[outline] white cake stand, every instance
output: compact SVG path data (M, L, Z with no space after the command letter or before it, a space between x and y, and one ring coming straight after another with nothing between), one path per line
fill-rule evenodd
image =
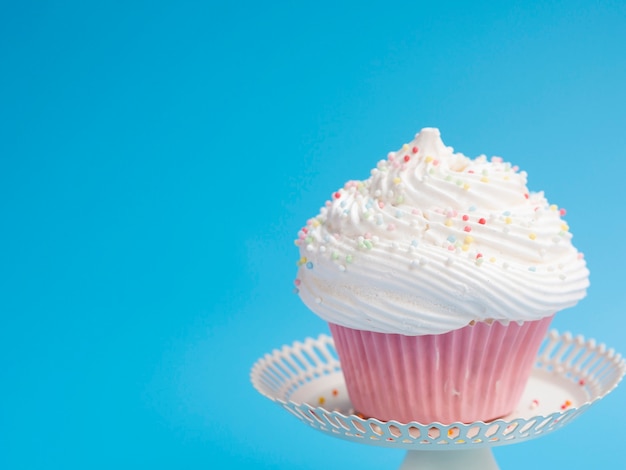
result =
M626 362L621 355L592 339L586 340L581 336L574 337L569 333L561 334L553 330L546 336L538 354L535 366L518 407L509 416L490 422L440 424L402 423L395 421L381 421L372 418L366 419L355 414L349 399L337 354L331 337L326 335L285 346L266 355L255 363L251 372L251 381L258 392L281 406L306 424L329 435L365 444L403 449L407 452L399 470L433 470L438 469L457 470L497 470L498 466L493 456L491 447L516 443L545 435L564 426L614 389L626 373Z

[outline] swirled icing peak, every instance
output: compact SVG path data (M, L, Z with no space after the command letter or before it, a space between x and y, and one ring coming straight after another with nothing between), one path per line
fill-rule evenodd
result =
M572 244L568 225L563 219L565 210L548 203L542 192L528 192L526 173L497 157L479 156L473 160L444 145L436 128L425 128L409 143L379 162L367 180L349 182L332 194L317 216L307 221L295 242L300 251L296 288L303 302L315 313L328 322L363 330L410 335L437 334L463 327L475 321L528 321L542 318L574 305L585 296L589 281L585 260Z

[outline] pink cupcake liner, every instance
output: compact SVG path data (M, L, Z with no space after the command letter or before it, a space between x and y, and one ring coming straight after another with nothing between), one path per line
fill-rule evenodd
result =
M512 322L507 325L497 322L489 324L481 322L442 334L415 336L380 333L353 329L333 324L329 324L339 357L351 401L357 413L385 421L394 420L401 422L440 423L488 421L502 417L514 410L520 400L533 366L537 352L549 327L552 316L540 320L521 323Z

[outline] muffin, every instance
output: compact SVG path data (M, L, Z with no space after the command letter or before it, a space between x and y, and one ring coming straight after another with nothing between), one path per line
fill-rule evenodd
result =
M436 128L425 128L409 143L379 162L368 179L349 181L326 202L317 216L307 221L295 242L300 251L295 289L306 306L329 324L352 403L357 413L383 420L429 423L488 421L507 415L517 406L529 377L538 350L555 313L573 306L586 295L589 274L584 258L571 243L572 236L563 218L566 210L548 203L542 192L529 192L526 173L499 157L471 159L444 145Z

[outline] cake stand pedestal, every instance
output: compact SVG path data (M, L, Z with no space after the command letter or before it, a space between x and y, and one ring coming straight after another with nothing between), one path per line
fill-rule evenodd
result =
M408 450L399 470L440 470L444 469L483 470L498 470L498 466L490 448L483 448L481 449L457 450L445 452L428 452L416 450Z
M356 414L349 400L338 357L331 336L323 335L277 349L257 361L251 370L251 381L257 391L289 412L304 423L329 435L364 444L402 449L407 452L399 470L499 470L491 447L518 443L545 435L563 427L613 390L626 373L626 362L621 355L594 340L552 330L544 339L524 393L516 409L506 417L489 422L457 423L452 424L385 421L363 417Z

